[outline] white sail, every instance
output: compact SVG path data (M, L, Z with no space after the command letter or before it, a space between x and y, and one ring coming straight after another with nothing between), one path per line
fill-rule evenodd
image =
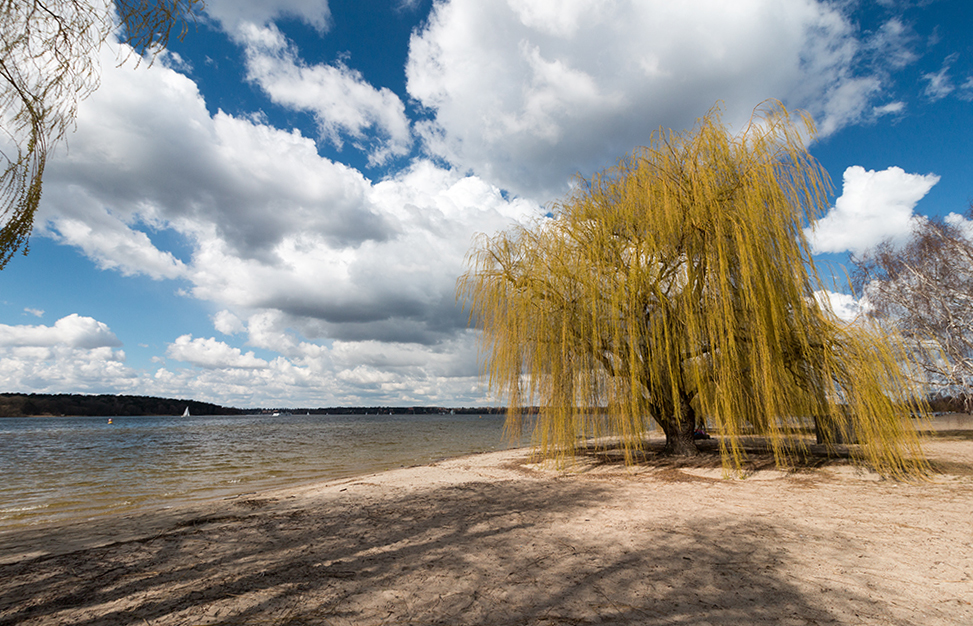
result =
M190 417L190 412L188 406L187 406L182 416L185 417Z

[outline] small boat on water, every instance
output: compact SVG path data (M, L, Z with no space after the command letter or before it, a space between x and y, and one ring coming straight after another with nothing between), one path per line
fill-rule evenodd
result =
M188 406L185 409L183 415L182 413L182 417L189 417L191 416L190 413Z

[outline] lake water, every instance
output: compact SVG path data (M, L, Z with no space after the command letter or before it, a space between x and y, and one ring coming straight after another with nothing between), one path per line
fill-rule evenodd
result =
M287 415L283 416L126 417L92 417L50 418L0 418L0 529L73 517L88 517L256 491L279 486L342 478L509 447L503 433L503 417L494 415Z

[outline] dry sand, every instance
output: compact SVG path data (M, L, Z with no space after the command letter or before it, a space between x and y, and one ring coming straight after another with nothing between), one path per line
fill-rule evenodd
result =
M780 472L756 456L753 472L746 479L724 479L713 457L685 464L656 460L632 469L592 457L572 470L558 472L532 466L525 450L492 453L319 485L249 495L191 507L42 528L15 529L0 534L0 624L628 624L973 624L973 439L957 437L931 441L927 449L940 472L931 483L909 484L885 480L844 463L816 463L798 472Z

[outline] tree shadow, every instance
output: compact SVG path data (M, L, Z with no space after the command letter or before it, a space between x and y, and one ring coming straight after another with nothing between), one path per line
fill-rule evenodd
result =
M620 503L611 486L590 481L557 479L466 483L377 498L349 494L325 505L287 510L283 502L243 501L230 514L185 520L161 534L57 556L29 559L0 567L0 625L60 623L87 624L399 624L776 623L791 617L801 623L835 622L831 601L802 590L787 567L790 558L778 539L781 530L762 522L713 519L704 513L667 528L611 529L611 518L594 520L592 513Z
M787 445L786 449L788 465L778 467L771 444L768 439L761 437L743 437L740 441L744 459L741 469L744 474L765 470L781 469L787 471L803 472L835 465L846 465L852 462L852 455L848 445L834 445L810 444L802 446L795 442ZM650 440L645 442L642 449L631 454L635 465L660 470L671 470L684 468L703 469L719 469L724 467L718 440L714 438L695 442L700 454L692 457L668 455L664 452L665 440ZM627 464L622 443L601 443L578 448L578 454L590 467L602 467L621 466Z

